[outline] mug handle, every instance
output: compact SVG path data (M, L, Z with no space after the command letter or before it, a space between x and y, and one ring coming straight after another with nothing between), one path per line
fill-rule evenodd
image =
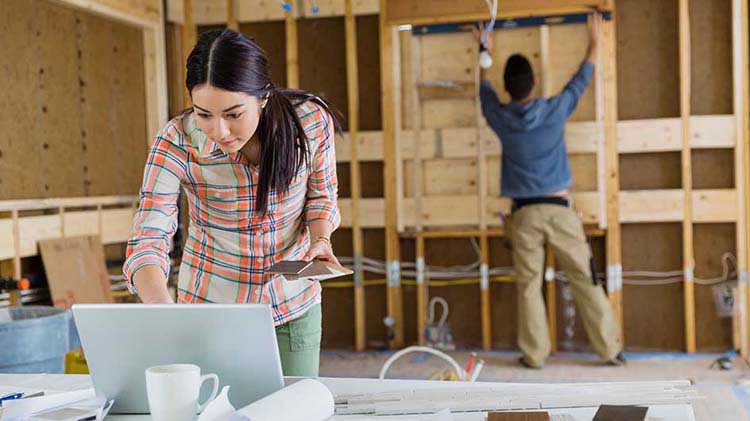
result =
M205 407L212 401L215 399L218 393L219 381L218 376L212 373L201 376L200 386L202 387L204 382L207 380L213 380L213 385L211 394L209 398L202 404L199 403L198 408L198 413L202 412Z

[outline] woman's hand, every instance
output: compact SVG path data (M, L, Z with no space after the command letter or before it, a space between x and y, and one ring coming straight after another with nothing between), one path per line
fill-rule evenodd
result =
M308 261L315 259L321 260L333 263L337 265L341 265L333 252L330 240L324 237L313 240L307 253L302 259Z

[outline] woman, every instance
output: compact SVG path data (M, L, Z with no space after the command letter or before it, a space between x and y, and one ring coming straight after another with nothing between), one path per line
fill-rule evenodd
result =
M254 41L232 30L204 32L188 57L186 85L194 106L169 122L157 136L147 160L139 208L135 216L133 233L128 243L124 272L132 288L145 303L172 303L166 284L169 271L168 254L178 221L177 203L180 185L188 196L190 222L179 274L177 301L185 303L262 303L271 305L284 375L317 376L321 333L321 288L318 282L283 280L264 271L277 261L319 259L338 263L331 246L330 235L339 225L334 139L338 123L326 101L302 91L277 89L270 80L268 63L264 53Z

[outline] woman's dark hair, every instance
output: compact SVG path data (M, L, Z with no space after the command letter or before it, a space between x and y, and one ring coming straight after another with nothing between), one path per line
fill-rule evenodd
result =
M262 99L265 95L269 99L261 112L258 133L260 144L260 163L258 189L255 205L256 211L266 212L269 192L272 188L279 194L287 191L293 179L302 165L309 165L306 135L294 107L308 101L314 102L331 115L336 130L340 131L339 113L326 101L305 91L278 88L272 83L269 72L269 64L264 51L251 38L230 29L203 32L187 59L186 86L189 93L194 87L205 84L231 92L242 92Z
M525 99L530 93L534 87L534 80L532 68L527 58L520 54L514 54L507 59L504 71L504 78L505 88L513 100L517 101Z

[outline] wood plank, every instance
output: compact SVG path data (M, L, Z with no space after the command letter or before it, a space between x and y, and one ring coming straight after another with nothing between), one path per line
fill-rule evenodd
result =
M619 196L620 222L625 223L648 222L682 222L684 211L684 205L683 198L684 194L682 190L673 189L671 190L621 191Z
M345 15L345 2L349 0L302 0L304 17L309 18L332 17ZM354 16L368 14L377 14L379 10L379 4L378 0L351 0L351 14ZM313 11L313 6L317 6L317 11Z
M482 346L484 350L492 350L491 302L489 283L489 269L490 259L489 240L485 229L481 230L485 233L480 236L480 249L481 255L480 278L480 306L481 316L482 338Z
M240 23L245 23L271 21L281 21L285 19L285 13L283 7L283 2L272 0L235 0L235 19ZM194 8L195 23L200 26L213 25L221 25L228 23L227 14L227 5L218 0L194 0ZM344 6L345 0L303 0L299 3L302 7L294 13L296 17L313 18L344 16ZM353 0L352 5L354 16L378 14L379 9L379 0ZM183 23L181 0L166 0L167 10L166 18L170 22L179 24ZM318 7L318 13L313 13L313 4Z
M130 196L125 195L121 196L108 196L65 198L36 199L18 200L6 200L0 201L0 212L5 212L15 210L25 211L30 210L55 209L62 207L66 208L73 207L90 207L100 205L104 206L121 205L129 205L138 201L138 196Z
M422 159L443 158L466 158L475 156L476 127L447 127L440 129L424 129L420 131L420 146ZM570 154L583 153L596 153L599 136L595 122L571 122L566 125L565 135L567 147ZM383 156L382 151L382 131L360 131L357 135L358 152L360 161L381 161ZM479 130L479 137L487 157L495 157L501 155L501 148L497 135L488 128L484 127ZM413 159L415 145L413 133L409 131L404 131L399 134L399 147L402 159ZM337 162L349 162L351 145L346 132L343 139L337 139L336 146Z
M185 68L189 55L197 42L197 29L193 17L192 0L182 0L183 10L183 19L181 35L182 59L182 68ZM183 99L184 100L183 107L188 108L192 107L192 101L190 95L186 88L184 88Z
M11 259L14 257L15 253L14 239L15 237L14 233L13 218L2 218L0 221L0 260Z
M403 332L402 299L401 295L399 265L400 257L399 244L397 230L399 223L399 180L398 173L401 162L397 146L397 133L400 128L397 124L398 98L395 91L401 87L397 84L396 68L398 63L397 57L398 51L398 35L397 30L386 22L384 14L379 14L379 21L382 109L383 146L384 166L384 188L386 205L385 212L386 259L387 265L387 313L393 322L393 336L389 341L389 347L394 348L400 348L404 345ZM386 0L380 0L380 10L385 10Z
M237 19L237 4L235 0L226 0L226 20L227 28L235 31L239 31L239 23Z
M102 226L100 235L103 244L108 244L121 243L127 241L131 233L133 220L134 216L134 212L132 208L121 208L119 209L105 209L101 211L101 222Z
M685 345L687 353L694 353L696 348L695 325L694 259L693 226L692 173L690 118L691 96L691 51L689 5L687 0L679 0L679 47L680 69L680 109L682 128L682 146L681 161L683 196L684 203L682 224L683 235L684 309L685 331Z
M750 109L750 99L749 74L750 61L748 57L748 5L746 1L738 0L732 0L733 88L733 108L735 119L735 136L736 141L735 156L735 185L737 192L737 208L738 218L735 224L737 247L738 294L741 298L740 313L739 320L735 320L740 330L740 353L746 359L750 356L749 333L750 325L748 318L750 311L750 288L748 288L748 245L750 241L750 233L747 224L750 217L750 207L748 201L748 188L750 184L750 148L746 147L750 136L750 119L747 114Z
M682 118L665 118L663 119L627 120L617 122L618 136L618 145L620 153L633 153L682 151ZM689 116L690 148L732 148L735 143L735 116L713 115L711 116Z
M670 151L677 151L682 149L681 142L681 123L680 119L674 118L666 118L662 119L632 120L621 121L617 122L617 147L620 153L636 153Z
M23 257L33 256L37 254L37 245L40 240L59 238L62 236L61 225L60 219L58 215L45 215L41 216L20 217L18 221L18 233L20 248L20 256Z
M103 246L96 235L86 237L75 237L40 241L39 245L53 305L57 307L68 308L77 303L111 303L110 283L106 266Z
M736 116L732 115L693 116L690 117L690 144L692 148L733 148L736 144L735 140L737 135L736 130Z
M354 290L355 300L354 305L355 321L354 325L355 333L355 350L360 351L366 349L366 333L365 292L363 283L364 275L362 267L363 247L363 234L360 226L361 216L359 212L361 195L360 188L361 180L357 142L351 142L350 180L352 224L352 245L355 263L354 272ZM356 19L352 12L352 0L345 0L345 18L348 108L349 134L350 138L356 139L359 131L359 98Z
M450 0L434 0L427 2L419 0L391 0L386 2L385 8L381 2L381 11L383 10L389 24L428 24L452 22L486 20L490 18L486 3L481 0L472 0L461 2ZM611 10L613 6L612 0L499 0L498 5L498 17L536 16L563 13L588 12L593 6L602 10Z
M738 206L738 190L732 189L717 189L713 190L692 190L692 196L693 218L693 223L711 223L734 222L738 220L737 208Z
M53 0L56 2L62 4L133 25L144 27L150 27L158 24L162 21L161 0Z
M63 217L63 233L69 237L99 235L99 229L98 225L91 222L96 221L98 217L98 213L95 209L91 211L86 211L64 212Z
M286 65L287 87L291 89L299 89L299 46L297 25L296 18L298 12L294 6L293 9L285 14L286 55Z
M551 246L548 242L545 246L545 261L544 284L545 298L549 338L551 347L550 349L552 353L556 353L558 349L557 336L557 316L556 312L557 306L557 300L555 272L555 263L554 254Z

